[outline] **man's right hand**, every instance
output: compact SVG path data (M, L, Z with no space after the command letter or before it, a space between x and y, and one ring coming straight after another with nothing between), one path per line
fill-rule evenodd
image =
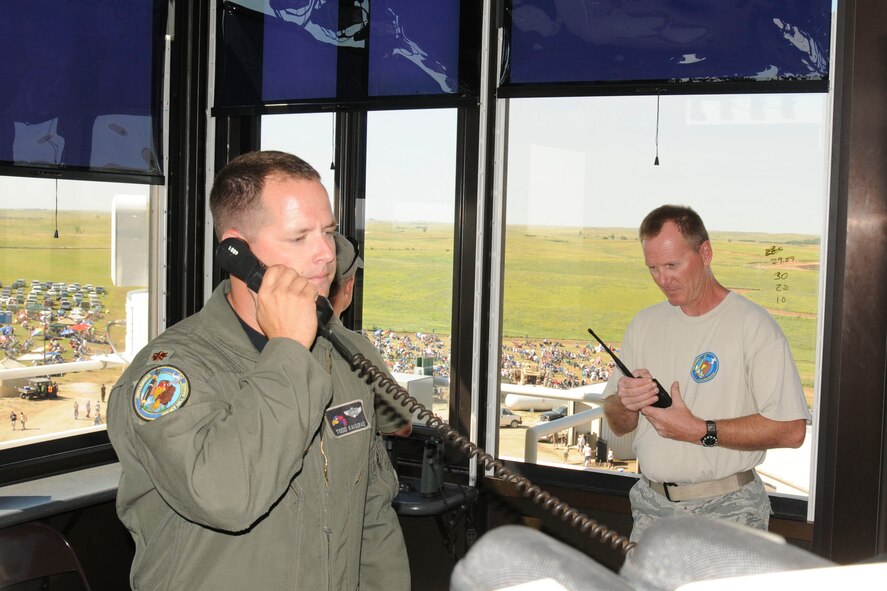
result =
M289 338L295 340L307 348L311 347L315 340L317 331L316 299L318 295L316 286L294 270L283 265L274 265L267 268L256 301L256 320L265 335L270 339L280 337Z
M617 394L618 398L626 409L633 412L637 412L646 407L658 401L658 387L654 381L650 372L644 368L632 371L638 377L624 377L619 380L617 384Z

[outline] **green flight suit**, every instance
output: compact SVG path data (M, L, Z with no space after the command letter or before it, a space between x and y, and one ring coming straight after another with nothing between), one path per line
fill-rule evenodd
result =
M374 552L388 553L388 540L396 540L402 537L398 518L392 506L393 495L383 487L375 487L368 491L366 502L366 514L373 514L372 525L364 528L364 550L361 556L361 589L384 589L391 580L391 574L387 572L386 560L377 560ZM411 420L411 414L404 406L398 403L382 388L376 386L375 391L376 425L377 431L384 433L391 433L398 430ZM394 379L378 352L363 335L345 328L340 319L333 315L329 323L330 330L348 347L352 354L359 353L381 370L384 375L390 379ZM393 485L395 496L399 486L397 474L392 467L387 454L379 456L378 451L383 448L377 445L375 462L371 464L371 480L374 469L377 477ZM386 582L380 585L375 581Z
M324 338L318 338L311 351L291 339L271 339L259 354L224 296L230 287L226 281L217 288L203 310L167 330L142 350L114 387L108 405L108 432L123 469L117 497L118 514L135 539L136 551L131 573L132 588L173 590L220 589L409 589L409 570L402 533L388 522L379 530L377 504L367 509L366 498L393 498L397 487L379 438L375 435L373 393ZM163 409L167 399L151 402L152 385L141 378L155 372L185 376L190 392L182 405L152 420L143 420L144 408ZM363 580L360 565L371 551L373 568L369 580ZM366 532L384 531L375 541Z

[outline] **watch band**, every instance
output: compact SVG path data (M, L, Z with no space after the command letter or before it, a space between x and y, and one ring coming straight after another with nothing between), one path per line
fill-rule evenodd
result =
M716 425L715 421L711 420L706 420L706 434L701 438L701 442L704 447L715 447L718 442L718 438Z

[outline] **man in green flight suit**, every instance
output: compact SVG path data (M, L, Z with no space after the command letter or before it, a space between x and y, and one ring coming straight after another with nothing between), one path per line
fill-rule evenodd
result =
M234 277L218 286L202 310L165 331L141 351L112 390L108 408L108 431L124 471L118 489L117 512L135 539L136 552L130 578L133 589L410 589L409 569L400 527L377 527L378 512L367 508L366 499L392 494L389 479L373 477L382 444L375 434L374 394L323 337L317 337L316 296L327 295L335 269L335 219L317 171L299 158L280 152L253 152L234 159L217 175L209 200L218 239L236 237L246 241L257 258L268 266L258 294Z

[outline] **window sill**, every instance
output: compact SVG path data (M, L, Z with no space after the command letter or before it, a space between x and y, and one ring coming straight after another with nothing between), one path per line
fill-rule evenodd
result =
M119 462L102 465L8 485L0 487L0 528L37 519L115 499L121 472Z

